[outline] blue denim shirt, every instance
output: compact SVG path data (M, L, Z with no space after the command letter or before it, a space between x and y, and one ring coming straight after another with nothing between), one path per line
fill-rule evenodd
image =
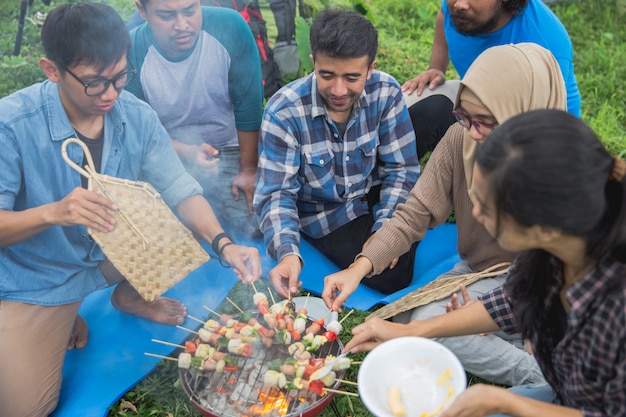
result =
M64 139L77 136L62 106L57 85L47 81L21 90L0 100L0 209L12 211L24 210L61 200L75 188L81 186L80 174L64 161L61 150ZM54 226L22 242L0 249L0 299L43 305L62 305L80 300L93 291L108 286L98 267L105 256L99 247L89 236L85 226ZM202 188L185 170L173 148L169 136L150 107L127 92L122 92L112 110L105 115L102 174L151 183L170 207L175 207L183 200L193 195L202 193ZM83 151L79 146L71 145L67 148L69 158L81 167L83 159Z

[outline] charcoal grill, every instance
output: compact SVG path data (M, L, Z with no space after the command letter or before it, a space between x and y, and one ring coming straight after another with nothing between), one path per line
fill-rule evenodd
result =
M182 388L193 404L206 417L275 417L282 416L293 417L297 416L308 417L317 416L332 400L334 393L328 392L322 396L303 390L285 390L269 389L263 385L263 377L267 370L271 361L275 359L286 359L290 357L285 345L274 344L269 348L255 344L255 354L250 357L237 357L237 371L216 373L203 371L193 368L188 369L178 368ZM337 356L344 349L340 339L326 342L318 351L313 352L313 357L324 358L330 355ZM345 370L337 371L337 379L343 379ZM341 383L336 381L331 388L337 388ZM309 318L307 326L314 321Z

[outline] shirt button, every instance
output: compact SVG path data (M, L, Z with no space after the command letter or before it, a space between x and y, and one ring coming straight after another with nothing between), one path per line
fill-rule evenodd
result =
M82 234L81 237L85 239L86 237L87 239L87 235L86 234Z
M353 184L350 182L346 185L348 185L348 187L352 187Z
M334 137L337 138L338 138L338 134L336 133L334 133Z
M321 158L319 162L321 163L319 164L324 164L324 160L322 159Z
M350 156L346 156L345 159L345 161L349 161L350 160Z

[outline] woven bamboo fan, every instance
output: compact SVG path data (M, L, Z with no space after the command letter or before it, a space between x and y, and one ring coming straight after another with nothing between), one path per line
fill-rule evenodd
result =
M395 301L381 308L368 316L367 319L374 317L385 319L389 318L406 311L449 297L459 290L459 285L462 284L466 286L483 278L492 277L506 273L511 262L506 262L495 265L480 272L467 274L444 278L439 278Z
M194 238L191 232L176 217L162 199L159 193L149 184L144 182L127 180L96 173L91 155L86 145L78 139L70 138L63 143L62 154L65 161L82 175L88 178L88 189L96 192L115 202L119 209L111 213L117 222L113 231L105 233L88 228L88 232L99 245L105 254L113 264L146 301L153 301L199 266L209 260L209 256ZM66 148L71 142L81 146L87 158L88 165L82 168L69 159Z

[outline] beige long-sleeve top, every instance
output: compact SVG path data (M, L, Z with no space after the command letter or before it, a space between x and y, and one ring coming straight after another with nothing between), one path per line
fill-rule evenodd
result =
M510 261L514 258L514 254L501 249L495 239L489 235L485 228L475 220L472 214L472 203L469 197L463 162L463 151L464 129L456 122L447 132L433 152L422 174L413 188L409 198L404 204L398 205L392 218L388 221L376 232L375 237L369 245L359 256L367 257L373 264L372 275L380 274L392 260L408 251L413 242L422 240L428 229L445 223L454 207L456 217L458 237L458 251L461 258L468 261L473 270L479 271L498 263Z

